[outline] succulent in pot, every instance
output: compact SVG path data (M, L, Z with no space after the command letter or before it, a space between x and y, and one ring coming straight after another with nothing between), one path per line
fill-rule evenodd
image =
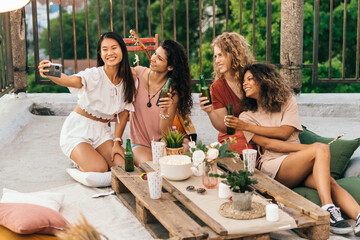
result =
M184 149L183 145L183 141L186 136L186 135L176 130L175 130L169 128L167 133L164 134L162 138L163 141L165 142L167 155L179 155L183 154L183 149Z
M254 178L250 178L254 175L252 173L246 170L241 170L237 171L234 171L230 173L222 174L211 174L211 176L216 177L218 177L226 179L226 182L229 186L232 192L233 206L235 210L244 211L249 210L251 207L252 197L252 193L249 189L250 185L258 183L256 179Z

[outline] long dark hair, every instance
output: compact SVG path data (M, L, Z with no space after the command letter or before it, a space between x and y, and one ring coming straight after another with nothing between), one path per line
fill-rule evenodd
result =
M284 80L280 74L276 69L274 65L257 63L245 67L243 76L241 79L241 86L243 86L245 73L248 71L250 71L255 81L260 87L259 104L265 111L270 112L280 112L282 106L294 93L292 89L289 84ZM250 110L251 111L255 111L259 108L256 100L251 98L245 97L241 102L244 111ZM241 87L241 92L246 96L243 87Z
M165 50L167 58L168 66L173 67L173 70L168 72L168 77L172 77L172 83L171 85L172 89L176 91L179 96L179 100L178 107L179 113L183 116L190 114L193 103L191 92L192 93L190 72L188 60L184 47L179 43L175 41L171 40L165 40L160 43L161 47Z
M122 37L117 34L113 32L107 32L103 34L102 34L98 42L97 49L97 66L104 66L104 63L101 57L101 47L102 41L106 38L110 38L116 40L119 44L120 45L123 57L118 70L117 77L121 78L123 80L124 84L124 102L128 102L129 103L133 102L133 100L135 95L136 87L135 89L135 84L129 62L128 53L125 43Z

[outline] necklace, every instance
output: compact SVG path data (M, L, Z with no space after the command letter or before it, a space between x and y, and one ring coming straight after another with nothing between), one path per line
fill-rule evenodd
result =
M162 85L162 86L154 95L150 97L150 92L149 94L150 89L149 85L150 75L151 69L148 74L148 82L147 80L148 92L147 90L148 94L148 100L147 107L150 108L152 107L151 101L164 86L166 83Z

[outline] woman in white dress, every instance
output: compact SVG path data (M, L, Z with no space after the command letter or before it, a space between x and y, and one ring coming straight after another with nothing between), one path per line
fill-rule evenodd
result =
M129 111L134 111L133 102L136 92L135 79L130 68L127 49L123 40L118 34L111 32L106 32L99 38L97 49L97 67L89 68L76 74L69 76L63 73L60 78L52 77L44 74L49 73L50 61L45 59L39 63L39 72L42 77L50 79L55 83L62 86L68 87L71 93L77 94L78 98L77 105L71 114L66 119L62 128L60 138L60 146L65 155L72 159L77 165L81 171L88 172L104 172L108 171L110 167L124 164L123 158L125 149L122 146L122 135L127 122ZM115 130L115 136L114 138L108 123L108 122L116 117Z

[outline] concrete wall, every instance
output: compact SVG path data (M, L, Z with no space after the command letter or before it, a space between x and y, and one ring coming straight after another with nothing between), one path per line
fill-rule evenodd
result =
M330 137L336 136L345 131L349 133L344 138L353 138L360 137L360 94L302 94L296 97L299 105L299 113L302 123L319 134ZM31 108L35 106L39 108L49 108L58 116L66 116L72 111L76 104L77 99L75 95L67 94L26 94L21 99L9 94L0 98L0 149L5 145L13 140L27 125L32 120L34 115L30 113ZM212 125L205 112L200 109L199 102L197 94L193 94L194 104L191 117L197 131L199 139L203 140L203 142L209 143L215 141L218 133ZM124 138L128 138L128 126L124 134Z

